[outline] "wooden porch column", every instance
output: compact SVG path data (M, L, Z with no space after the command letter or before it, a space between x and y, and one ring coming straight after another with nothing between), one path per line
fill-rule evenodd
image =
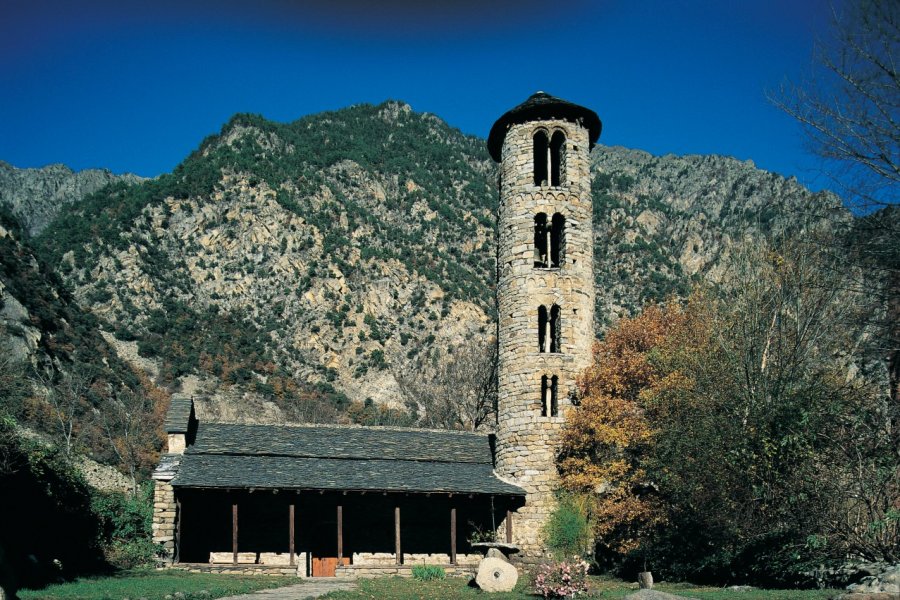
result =
M450 557L450 563L455 565L457 561L457 514L456 507L452 507L450 514L450 540L451 544Z
M289 508L289 549L290 557L289 564L293 566L295 563L295 505L290 503Z
M402 564L401 539L400 510L400 506L395 506L395 560L397 565Z
M342 507L341 505L337 505L337 551L338 563L339 567L342 563L343 553L343 530Z
M512 516L513 512L507 509L506 518L506 543L512 544L513 533Z
M238 565L238 507L237 503L233 503L232 508L232 538L233 560L234 565Z

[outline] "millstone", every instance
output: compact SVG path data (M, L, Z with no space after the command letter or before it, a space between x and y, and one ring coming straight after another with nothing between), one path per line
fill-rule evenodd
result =
M486 592L506 592L511 591L515 586L518 579L518 574L516 568L511 564L505 560L493 557L486 557L480 562L476 578L476 582L481 589Z

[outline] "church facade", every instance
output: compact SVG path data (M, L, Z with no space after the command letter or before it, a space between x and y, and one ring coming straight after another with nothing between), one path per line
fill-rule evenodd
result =
M450 572L473 569L482 555L474 544L488 539L504 544L526 560L543 557L542 527L554 508L556 442L567 412L577 405L576 377L590 363L594 299L589 152L600 133L601 123L595 112L539 92L502 116L493 126L487 143L491 156L500 163L497 270L499 369L496 434L353 426L287 426L222 424L197 421L191 398L174 398L165 423L169 444L155 472L153 539L165 549L164 563L208 570L281 572L307 576L364 576L379 573L405 573L415 564L441 564Z

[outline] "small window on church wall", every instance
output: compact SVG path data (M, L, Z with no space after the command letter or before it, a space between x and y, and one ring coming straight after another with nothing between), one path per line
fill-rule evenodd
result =
M560 353L560 310L557 305L553 305L549 310L543 305L538 307L538 344L540 353Z
M560 130L553 134L549 144L550 164L550 186L558 186L562 185L563 177L565 170L565 136Z
M565 256L565 217L559 213L555 213L552 218L549 234L550 242L549 244L550 248L550 267L557 268L562 264Z
M541 377L541 416L558 416L558 403L557 399L558 377L554 375L551 378L545 375Z
M534 185L539 186L548 184L549 142L546 132L538 131L533 138Z
M550 244L550 228L548 227L547 216L545 213L538 213L534 219L534 267L541 268L545 268L549 267L549 261L548 248Z

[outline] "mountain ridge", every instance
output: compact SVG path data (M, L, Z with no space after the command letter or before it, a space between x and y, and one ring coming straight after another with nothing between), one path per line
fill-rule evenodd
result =
M0 160L0 204L6 205L22 224L30 236L38 235L56 216L63 205L73 202L114 182L121 181L132 183L137 183L146 179L130 173L115 175L108 169L91 168L75 171L61 163L54 163L38 168L17 168L6 162Z
M142 182L117 181L62 207L58 217L33 242L48 264L55 264L80 303L104 320L120 340L137 342L141 355L161 363L161 382L174 388L186 386L215 398L204 409L242 419L238 405L259 406L275 396L277 410L265 413L290 420L336 419L351 401L420 409L402 388L400 373L419 372L426 378L432 366L465 346L489 344L495 326L493 301L497 170L481 139L464 134L430 114L416 113L405 103L387 102L306 116L290 123L276 123L255 115L237 114L168 174ZM821 215L804 214L812 204L840 214L840 200L828 193L812 193L797 182L733 158L701 155L659 157L637 150L598 145L592 156L598 330L649 302L687 293L695 282L717 280L730 248L746 239L758 240L820 220ZM310 415L308 398L317 397L335 410ZM203 323L224 326L229 340Z

